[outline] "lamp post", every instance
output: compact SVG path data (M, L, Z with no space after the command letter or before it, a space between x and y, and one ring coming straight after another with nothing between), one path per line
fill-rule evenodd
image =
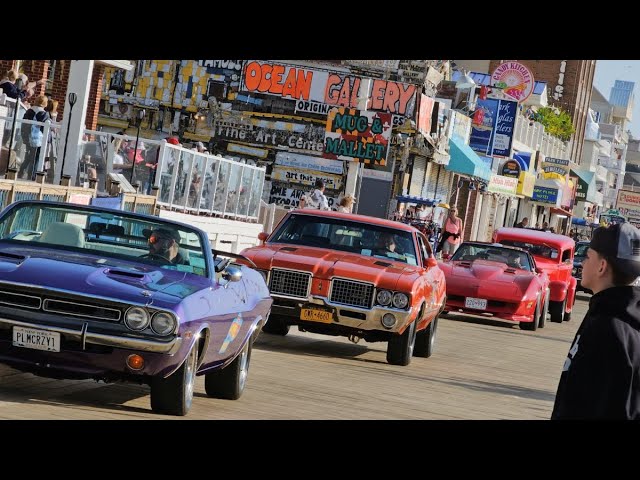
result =
M15 133L20 103L20 94L16 99L12 124L9 147L9 153L13 148L13 143L15 139ZM18 78L15 82L15 85L18 92L21 92L23 84L22 79ZM12 164L15 169L17 160L17 153L14 149L14 160Z
M69 105L70 105L68 122L63 153L61 168L60 174L61 182L64 175L64 170L67 150L69 134L70 132L70 126L73 108L77 100L77 93L71 92L68 96Z
M133 184L133 180L136 164L136 160L138 144L140 133L141 124L143 119L145 115L145 109L139 109L137 116L138 120L137 125L137 132L134 150L133 157L133 161L130 178L130 183Z

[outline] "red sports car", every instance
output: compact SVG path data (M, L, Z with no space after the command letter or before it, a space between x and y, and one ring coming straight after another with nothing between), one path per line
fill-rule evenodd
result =
M412 356L428 358L433 352L438 316L444 306L445 292L444 278L426 237L415 228L402 223L360 215L309 209L289 211L271 235L261 234L263 245L243 250L242 254L253 261L266 278L274 304L263 331L270 334L286 335L293 324L302 331L347 337L352 341L387 342L387 362L396 365L408 365Z
M517 322L523 330L535 330L544 326L548 309L549 295L549 279L546 273L536 267L535 260L526 250L502 245L482 242L464 242L450 259L439 264L445 276L447 297L445 311L458 311L475 315L488 314L501 319Z

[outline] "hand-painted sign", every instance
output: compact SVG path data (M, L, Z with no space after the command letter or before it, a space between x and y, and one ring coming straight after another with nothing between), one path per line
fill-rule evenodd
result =
M616 210L610 210L606 213L611 216L618 215L623 215L632 224L638 228L640 228L640 193L631 191L619 190L618 193L616 205Z
M512 97L519 102L524 102L532 93L534 85L534 78L530 70L523 64L516 62L509 61L501 64L493 71L491 78L491 85L503 89L504 93Z
M558 197L558 188L543 187L539 186L534 186L532 200L543 203L556 204Z
M254 60L249 60L245 64L240 90L248 92L279 96L286 99L301 100L336 106L381 111L410 117L414 115L417 85L380 79L372 79L344 73L332 72L305 67Z
M342 175L325 174L317 171L306 169L298 169L290 167L274 166L271 176L272 180L275 180L301 186L308 189L312 187L317 179L323 179L327 190L342 190L343 179Z
M332 160L287 152L280 152L276 154L275 163L279 165L312 170L326 173L343 175L344 171L343 166L345 162L334 160Z
M491 177L488 186L488 191L490 192L506 194L511 195L515 195L517 189L518 183L518 179L494 174Z
M484 154L490 154L493 141L493 131L497 121L499 106L499 100L490 99L478 100L476 106L476 112L474 115L471 127L470 141L469 145L475 151Z
M350 160L356 160L366 164L371 163L385 165L389 141L392 128L391 114L387 113L363 111L341 107L332 109L328 116L325 138L324 158Z
M493 155L508 157L511 155L511 148L515 125L518 104L515 102L504 100L500 100L499 103L498 115L494 134L495 138L493 144Z
M226 122L218 121L215 126L215 138L247 143L259 146L284 147L315 152L322 152L324 148L324 129L322 125L288 122L263 122L259 121L246 123Z
M434 99L423 94L421 94L420 99L420 103L417 121L418 130L425 136L431 136L431 132L432 118L434 106Z
M309 193L311 189L299 188L291 188L286 184L277 181L273 181L272 184L268 203L274 203L285 207L296 208L299 206L300 198L305 194ZM337 203L337 197L324 194L328 200L329 207L331 207Z
M519 178L521 172L521 168L519 164L516 160L511 159L505 161L502 166L499 170L500 175L504 176L509 177Z
M569 166L569 160L561 159L550 157L545 157L543 162L541 163L542 173L542 177L545 179L556 179L565 182L570 169Z

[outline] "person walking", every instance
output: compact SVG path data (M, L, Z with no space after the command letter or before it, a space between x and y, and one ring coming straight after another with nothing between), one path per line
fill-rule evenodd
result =
M514 224L514 227L517 228L527 228L529 222L527 217L524 217L518 224L518 222Z
M564 363L558 386L551 418L552 420L575 419L631 419L640 420L640 287L633 285L640 274L640 230L628 223L596 228L582 264L582 286L593 291L588 310L576 334Z
M460 236L461 237L463 229L463 224L462 219L457 216L458 212L456 206L449 209L449 213L444 223L441 238L438 246L437 251L442 251L442 254L450 256L454 254L461 242Z

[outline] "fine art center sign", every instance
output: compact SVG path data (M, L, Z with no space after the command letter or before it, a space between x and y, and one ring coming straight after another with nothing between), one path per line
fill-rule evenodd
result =
M390 113L363 111L343 107L331 109L327 119L323 157L332 159L345 160L355 160L366 164L385 165L392 127L392 117Z

